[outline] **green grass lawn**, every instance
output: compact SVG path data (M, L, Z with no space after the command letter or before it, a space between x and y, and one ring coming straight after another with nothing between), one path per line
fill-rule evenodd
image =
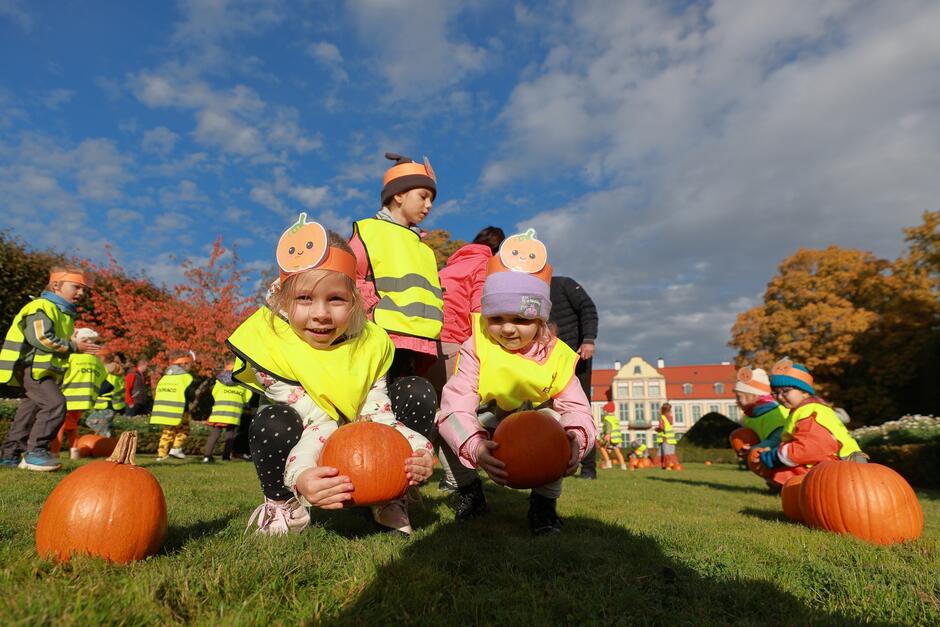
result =
M409 540L374 533L360 510L314 514L315 525L299 536L268 538L242 534L247 518L262 498L250 463L240 462L202 466L196 459L157 465L147 455L137 459L157 476L167 496L170 530L163 550L154 558L124 567L85 558L60 567L35 555L33 531L41 504L63 474L0 470L0 621L3 625L68 624L274 624L437 625L462 624L527 625L586 624L940 624L940 493L918 491L927 518L924 537L909 545L885 548L795 525L782 518L778 498L764 493L759 478L730 466L689 464L684 472L606 470L596 482L568 478L559 508L566 525L559 536L532 538L526 526L527 494L487 484L492 514L470 524L455 526L448 498L433 487L423 488L423 504L414 506L412 518L419 531Z

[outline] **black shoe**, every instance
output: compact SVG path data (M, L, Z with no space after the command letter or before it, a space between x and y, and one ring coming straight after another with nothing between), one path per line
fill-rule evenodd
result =
M489 511L480 479L476 479L474 482L466 486L458 487L457 494L457 505L455 511L455 520L458 522L464 522L483 515Z
M458 489L457 483L449 481L445 478L444 478L439 481L438 486L438 490L445 492L456 492Z
M206 456L202 458L202 462L203 464L207 464L214 463L214 458L210 456Z
M576 475L578 478L592 480L596 480L597 478L596 472L586 472L582 471L580 474Z
M533 493L530 496L530 507L528 513L528 518L530 529L535 536L560 533L562 524L556 512L556 499L552 499Z

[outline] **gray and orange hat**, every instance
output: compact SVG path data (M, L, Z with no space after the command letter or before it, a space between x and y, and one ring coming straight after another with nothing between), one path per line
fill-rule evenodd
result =
M432 192L432 201L436 196L436 175L427 157L424 158L423 163L419 163L408 157L388 152L384 157L397 163L387 170L383 179L383 187L380 194L382 206L386 206L393 196L418 188L426 188Z

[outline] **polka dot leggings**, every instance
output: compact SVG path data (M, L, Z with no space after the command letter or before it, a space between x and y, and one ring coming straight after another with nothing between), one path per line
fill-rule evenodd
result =
M430 439L438 400L437 394L429 381L423 378L415 376L406 376L394 380L388 387L388 391L391 402L392 410L398 420L411 429Z
M289 453L299 440L303 430L302 420L297 411L287 405L269 405L260 409L250 427L249 441L252 458L265 497L274 500L288 500L294 495L284 484L284 470Z

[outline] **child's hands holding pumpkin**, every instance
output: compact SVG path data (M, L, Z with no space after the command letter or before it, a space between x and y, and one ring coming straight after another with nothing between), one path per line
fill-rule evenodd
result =
M303 471L299 476L295 485L296 490L314 507L325 509L340 509L344 507L345 502L352 499L353 485L348 476L339 476L337 468L325 466L318 466Z
M566 476L574 473L580 462L580 447L573 430L566 430L565 433L568 438L571 449L571 455L565 473ZM609 435L606 440L609 444Z
M500 485L505 485L508 479L508 474L505 470L505 464L493 456L490 452L500 445L490 440L485 440L478 445L477 452L477 460L479 467L483 469L494 482Z
M433 470L433 458L427 450L417 450L405 461L405 468L406 476L412 486L423 484L430 478Z

